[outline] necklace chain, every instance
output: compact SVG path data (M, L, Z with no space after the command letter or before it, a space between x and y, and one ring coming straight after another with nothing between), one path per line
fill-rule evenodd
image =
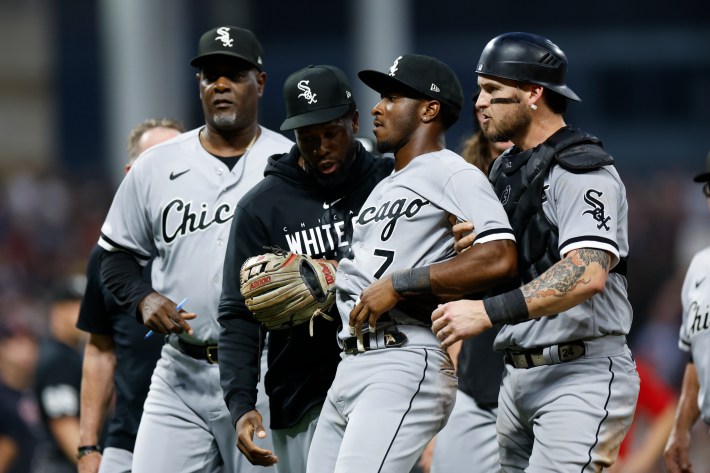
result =
M259 129L257 127L257 130L254 135L253 137L245 149L244 154L246 154L254 144L257 139L257 137L259 133Z
M254 144L256 141L259 134L259 128L257 128L257 130L254 135L253 137L246 147L245 146L244 152L242 155L246 154ZM202 141L204 128L203 126L198 133L198 138Z

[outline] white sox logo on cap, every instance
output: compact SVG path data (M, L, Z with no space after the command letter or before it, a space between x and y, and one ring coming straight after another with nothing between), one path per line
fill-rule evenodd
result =
M302 97L307 100L309 104L318 103L316 98L317 94L313 93L308 85L310 80L302 80L297 83L297 88L303 92L296 97L298 98Z
M398 70L399 60L400 60L404 57L400 56L397 58L396 58L393 64L389 69L389 75L391 76L395 76L395 74Z
M216 30L218 35L215 39L215 41L221 41L224 47L233 47L233 39L231 39L229 32L230 28L226 27L222 27Z

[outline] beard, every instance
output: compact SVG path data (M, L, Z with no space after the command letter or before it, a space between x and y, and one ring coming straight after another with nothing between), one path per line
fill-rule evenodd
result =
M225 112L223 113L218 113L214 114L213 118L213 122L216 128L221 130L233 128L237 123L237 114L233 112Z
M350 151L352 159L347 159L341 162L341 165L335 173L329 174L321 174L312 166L306 158L303 158L304 170L309 175L321 186L328 189L332 189L341 188L347 185L351 168L357 158L358 146L356 141Z
M511 113L504 116L496 123L495 127L491 127L491 122L489 122L482 127L483 132L486 138L492 142L501 142L512 141L514 137L519 135L527 129L532 121L532 116L528 109L521 104L515 106Z
M336 173L325 175L318 172L304 159L304 168L307 174L308 174L322 187L329 189L341 188L347 183L349 176L350 169L353 163L352 161L346 164L343 164L341 168L340 167Z

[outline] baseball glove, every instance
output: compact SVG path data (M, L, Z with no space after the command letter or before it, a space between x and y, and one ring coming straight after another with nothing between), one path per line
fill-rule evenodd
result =
M332 321L333 319L325 313L335 301L335 266L327 261L313 259L308 256L279 250L247 259L242 266L240 273L241 292L245 299L246 305L257 320L271 330L288 328L310 321L310 332L313 336L313 320L318 315Z

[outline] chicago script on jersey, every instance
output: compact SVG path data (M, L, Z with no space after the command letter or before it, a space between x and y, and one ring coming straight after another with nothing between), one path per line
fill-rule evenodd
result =
M421 208L430 203L429 201L417 198L408 203L406 199L400 199L383 203L379 208L373 207L369 207L362 210L357 220L358 225L366 225L373 222L378 222L388 219L390 220L383 229L381 236L381 241L387 241L391 236L397 223L398 219L402 217L411 218L419 212Z
M691 337L700 332L707 331L710 327L710 323L708 307L706 306L704 313L697 302L693 301L689 307L689 317L692 321L688 329L688 336Z
M163 211L161 225L163 240L168 244L175 240L178 236L182 236L186 234L204 230L213 224L223 224L230 221L233 217L234 210L229 204L225 203L218 205L214 211L214 215L210 215L209 209L206 203L201 204L199 211L193 211L191 202L186 203L180 199L175 199L166 205Z

